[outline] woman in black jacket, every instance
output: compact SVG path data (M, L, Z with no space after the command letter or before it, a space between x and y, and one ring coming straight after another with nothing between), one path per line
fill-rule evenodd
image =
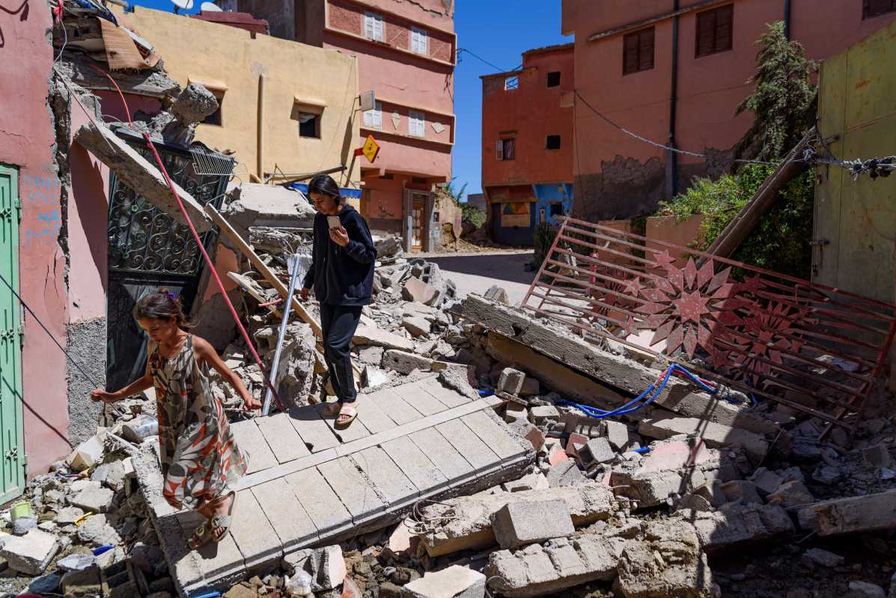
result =
M335 181L328 175L320 174L313 177L309 183L309 195L317 211L314 221L312 264L305 278L300 295L304 302L312 289L320 305L321 324L325 359L329 373L329 378L338 402L328 406L327 415L337 416L336 427L346 427L358 416L353 404L357 396L352 368L350 348L364 305L371 303L371 298L376 250L366 222L352 206L346 204Z

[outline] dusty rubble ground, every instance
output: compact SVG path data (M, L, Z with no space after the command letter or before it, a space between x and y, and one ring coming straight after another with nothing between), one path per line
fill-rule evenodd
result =
M378 239L381 259L376 277L376 301L364 314L390 334L388 342L371 335L354 349L368 387L446 362L467 363L471 381L504 397L503 418L538 450L537 460L522 479L476 495L420 505L398 526L290 559L281 570L239 584L224 594L231 597L310 595L325 596L547 596L655 598L666 596L886 597L896 564L896 541L885 531L822 538L797 527L801 506L831 498L866 495L896 489L896 465L891 458L892 416L883 397L852 437L838 430L820 443L821 424L775 404L758 404L750 413L781 425L781 431L757 450L750 440L708 448L683 435L658 434L638 420L599 422L562 403L566 397L490 356L484 328L452 314L453 288L434 264L402 257L396 238ZM111 407L99 432L50 473L32 480L24 497L36 517L3 516L3 588L10 595L27 589L47 595L170 596L175 591L129 461L132 450L151 450L156 442L153 400L135 397ZM317 362L310 326L294 320L281 361L279 382L286 395L317 401L326 395L326 382ZM238 293L245 317L267 363L272 359L280 317L275 291L248 273L243 281L253 294ZM285 254L307 246L310 239L295 231L249 227L249 238L271 268L286 278ZM262 377L239 340L229 339L223 356L257 395L263 394ZM213 385L234 419L247 417L226 385ZM700 455L685 474L674 460L681 451ZM747 523L719 534L715 516ZM646 466L661 475L636 492ZM24 533L23 540L43 545L24 548L9 539ZM500 304L502 292L495 287L486 294Z

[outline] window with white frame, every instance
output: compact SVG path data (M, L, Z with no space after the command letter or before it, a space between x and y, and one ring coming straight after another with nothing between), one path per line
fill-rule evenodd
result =
M381 42L385 42L384 27L384 21L382 15L370 12L364 14L364 29L365 37L368 39Z
M425 137L425 127L426 125L425 114L421 112L412 110L409 112L408 123L408 135L416 137Z
M425 55L429 54L428 33L424 30L416 27L413 27L411 31L411 51L418 54Z
M374 108L363 112L363 125L368 128L378 129L382 129L382 107L380 102L376 102Z

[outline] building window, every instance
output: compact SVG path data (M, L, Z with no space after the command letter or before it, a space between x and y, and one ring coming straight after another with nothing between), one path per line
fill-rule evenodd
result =
M696 56L699 57L721 52L732 50L733 22L733 5L727 5L697 14L696 43Z
M424 113L413 110L409 112L408 123L408 135L416 137L425 137L425 128L426 122Z
M561 77L561 73L558 71L547 72L547 87L557 87L560 85Z
M497 140L496 148L497 160L502 161L515 160L515 138L506 138Z
M411 31L411 51L418 54L425 55L429 55L428 33L424 30L414 27Z
M563 216L564 214L563 209L563 205L560 203L550 203L550 216L552 217Z
M363 112L363 124L365 128L382 129L382 107L380 102L375 102L375 108Z
M222 109L225 90L207 88L216 97L218 104L218 108L201 122L204 124L218 126L222 126Z
M624 36L623 41L623 75L649 70L654 68L654 46L655 30L652 26L651 28L631 33Z
M883 15L891 12L896 11L896 0L863 0L863 5L862 18L865 19L871 18Z
M519 85L519 80L518 76L513 76L505 78L504 83L504 90L507 91L514 90L518 89Z
M300 111L298 114L299 128L299 136L307 138L320 138L321 134L320 129L321 113L304 112Z
M381 42L385 42L384 27L384 21L382 15L370 12L364 14L364 29L365 37L370 40Z
M560 148L561 144L561 135L548 135L546 138L546 149L551 150L555 150Z

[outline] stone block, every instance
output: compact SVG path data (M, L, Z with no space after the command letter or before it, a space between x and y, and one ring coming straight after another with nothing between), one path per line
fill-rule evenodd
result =
M312 580L311 588L313 592L325 592L336 588L342 584L347 574L347 570L341 547L337 544L320 548L300 550L283 557L282 564L283 568L291 574L299 570L303 570L309 574Z
M606 437L612 447L617 451L622 451L629 443L629 431L628 426L620 422L608 419L603 421Z
M574 432L569 434L567 440L565 448L567 455L573 458L578 458L581 450L588 442L590 439L586 436Z
M844 564L845 558L832 552L819 548L813 548L806 551L803 555L803 560L813 566L817 566L829 569L835 568Z
M354 345L381 347L387 349L393 349L410 352L414 350L414 343L411 339L401 336L378 327L371 326L359 325L353 338Z
M626 598L647 598L663 596L676 596L692 598L708 598L712 595L712 573L693 527L683 521L667 520L659 520L646 523L644 527L644 537L630 540L626 543L619 560L618 571L618 587Z
M405 595L411 598L481 598L485 597L486 577L481 573L456 564L436 572L426 572L422 578L412 581L404 586Z
M615 459L616 455L607 438L600 437L590 439L579 451L579 458L585 468L589 467L594 464L611 462Z
M520 395L526 379L525 373L512 368L505 368L501 372L497 386L497 390L512 395Z
M84 514L83 509L76 507L64 507L57 512L55 520L60 525L66 525L75 524Z
M391 349L384 352L383 363L384 368L396 371L404 375L409 375L413 370L426 371L430 371L434 362L430 359L416 354L398 350Z
M104 454L104 443L103 439L100 435L96 435L77 446L68 457L66 461L73 470L78 471L84 471L94 466L101 461Z
M58 538L54 535L37 529L33 529L23 536L13 536L6 539L0 551L0 556L8 561L9 567L25 575L37 576L42 574L59 549Z
M492 516L492 524L497 542L502 548L511 549L557 537L568 537L575 532L567 504L561 500L538 501L509 503Z
M695 417L677 417L669 413L664 414L658 410L652 413L650 417L643 420L639 423L638 432L644 436L662 440L681 434L700 437L709 448L720 448L731 447L742 448L754 463L762 462L768 451L768 442L764 436L739 428L718 423L705 421Z
M553 466L570 460L564 448L558 443L553 443L549 445L546 443L545 447L547 450L547 461L550 466Z
M541 406L537 406L530 409L530 417L533 423L537 425L542 425L549 421L559 421L560 415L559 411L553 405L545 405Z
M538 428L526 422L525 427L527 428L522 436L530 442L534 450L537 451L541 449L545 442L545 437L543 432Z
M114 493L111 489L102 487L99 482L92 482L96 485L82 489L69 499L70 504L88 511L96 513L102 513L108 511L114 497Z
M507 492L520 492L534 490L542 490L550 487L548 479L542 473L531 473L517 480L504 483L501 487Z
M886 444L879 444L867 448L862 451L863 462L869 467L878 469L885 468L892 468L893 460Z
M759 492L763 495L767 495L773 493L780 487L784 480L779 474L764 467L760 467L750 476L749 480L755 484Z
M585 483L587 479L577 465L573 460L568 460L552 466L549 470L546 477L547 483L550 487L574 487Z
M442 296L438 289L425 283L417 277L411 276L405 283L402 289L402 297L407 301L415 301L427 305L435 305Z
M848 587L850 592L848 596L856 598L887 598L887 594L882 587L872 583L858 580L849 581Z
M402 326L415 338L429 335L431 331L431 323L424 318L417 316L405 316L402 321Z

